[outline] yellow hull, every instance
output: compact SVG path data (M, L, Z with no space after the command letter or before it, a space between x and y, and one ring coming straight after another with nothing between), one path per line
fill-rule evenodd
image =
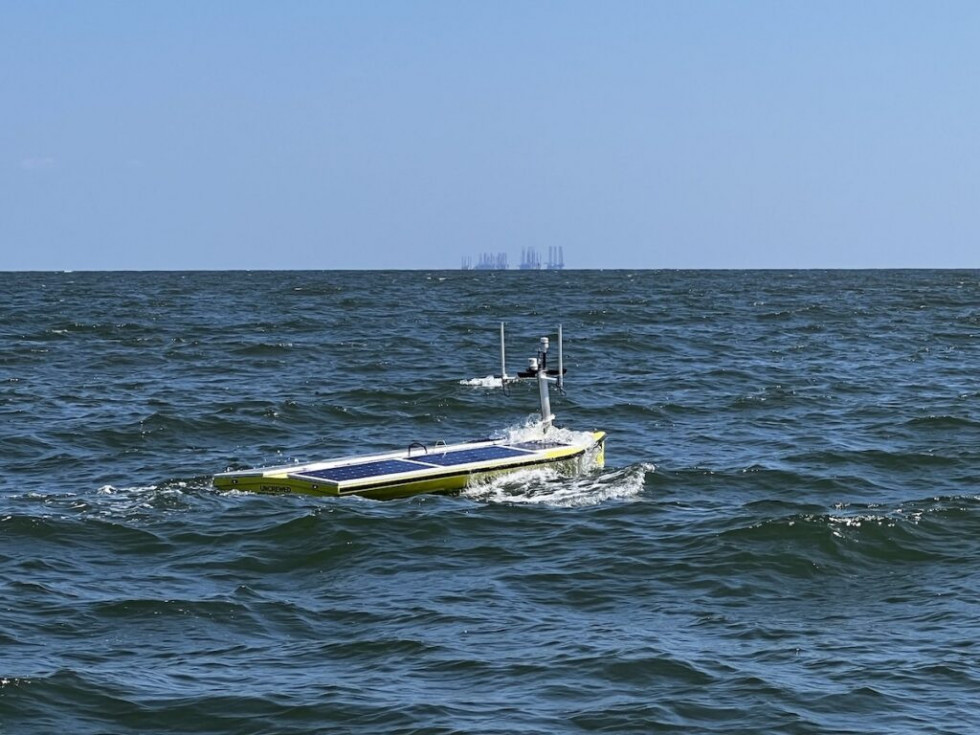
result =
M427 493L456 493L471 484L520 470L551 466L574 467L585 458L592 467L601 467L604 462L605 432L592 432L586 440L571 442L548 441L526 442L486 441L376 455L262 469L221 473L212 480L217 489L273 494L296 493L323 496L357 495L377 499L392 499Z

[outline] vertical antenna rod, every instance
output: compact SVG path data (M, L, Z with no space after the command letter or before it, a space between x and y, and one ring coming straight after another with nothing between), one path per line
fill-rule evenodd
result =
M505 329L504 322L500 322L500 344L501 366L501 376L502 386L505 386L506 375L505 352L505 338L504 331Z
M563 395L563 350L562 325L558 324L558 364L557 387Z

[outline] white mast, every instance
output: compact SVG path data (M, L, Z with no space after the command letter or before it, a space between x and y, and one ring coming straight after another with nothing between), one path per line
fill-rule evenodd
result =
M536 357L528 358L528 367L526 371L518 372L515 377L508 376L506 371L505 341L504 322L500 324L501 376L501 384L505 389L508 383L524 380L536 380L538 385L540 406L540 420L545 432L552 426L555 417L551 410L549 384L554 383L560 392L564 390L563 341L562 325L558 325L558 369L549 371L547 365L547 357L550 345L549 337L541 337L539 350ZM549 375L550 371L554 377Z

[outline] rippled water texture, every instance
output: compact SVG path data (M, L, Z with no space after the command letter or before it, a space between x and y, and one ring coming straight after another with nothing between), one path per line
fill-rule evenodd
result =
M973 271L797 272L573 272L137 273L0 274L0 733L628 733L975 733L980 731L980 274ZM209 482L216 471L487 436L523 425L537 404L532 390L517 386L507 396L481 378L498 370L498 322L506 321L512 371L563 323L569 395L553 399L560 425L609 432L605 469L574 476L529 471L457 495L392 501L217 494Z

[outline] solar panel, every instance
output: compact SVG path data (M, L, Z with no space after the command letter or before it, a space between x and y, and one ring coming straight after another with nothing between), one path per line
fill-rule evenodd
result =
M495 445L454 451L441 454L429 454L418 457L419 461L442 466L448 466L473 462L524 456L528 456L526 452L520 450L502 446Z
M304 477L314 477L336 482L415 471L423 468L418 463L395 459L386 459L338 466L302 473Z

